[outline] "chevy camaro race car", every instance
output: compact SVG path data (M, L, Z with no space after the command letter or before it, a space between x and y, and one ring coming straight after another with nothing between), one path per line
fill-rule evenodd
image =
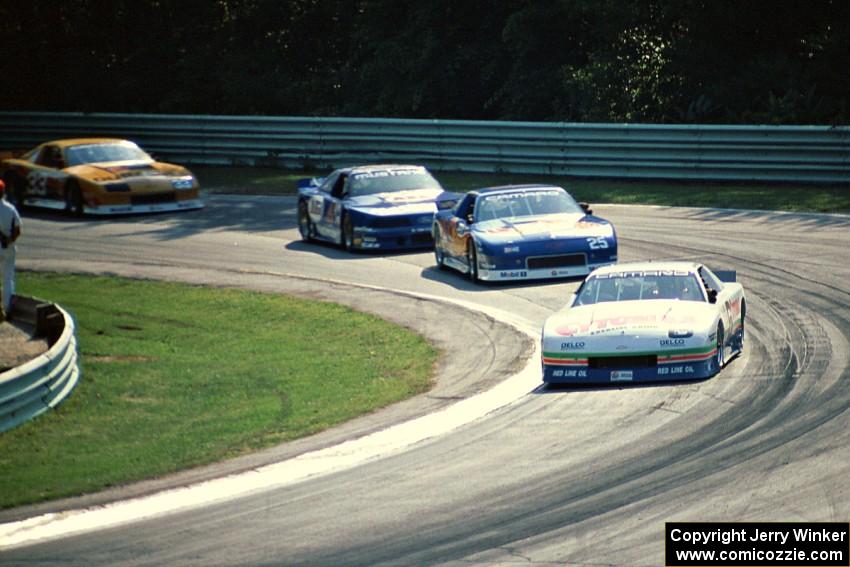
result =
M437 267L448 266L468 275L473 280L502 281L584 276L596 267L614 263L617 259L617 240L614 228L608 221L593 216L586 204L579 205L563 188L544 185L521 185L479 189L464 195L446 193L440 196L432 230Z
M431 225L436 208L435 199L444 190L424 167L413 165L370 165L338 169L325 178L300 180L299 184L298 203L298 220L299 232L304 240L323 240L342 245L346 250L357 249L385 250L407 248L432 247Z
M610 266L595 270L583 282L565 309L547 318L542 334L543 381L549 383L600 383L697 379L709 377L720 371L728 356L743 351L746 301L743 289L731 272L718 272L722 278L701 264L682 262L645 262Z
M17 158L2 160L2 176L7 186L8 198L18 204L68 210L75 215L156 212L199 208L203 206L199 196L199 185L192 173L180 166L156 161L134 143L126 140L103 138L82 138L46 142Z

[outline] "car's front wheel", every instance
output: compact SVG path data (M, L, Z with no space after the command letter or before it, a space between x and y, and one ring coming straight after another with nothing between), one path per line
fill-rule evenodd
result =
M309 216L307 204L305 201L300 201L298 207L298 227L302 240L307 241L313 240L315 235L315 228Z
M723 368L725 361L725 347L724 349L725 342L724 331L722 323L719 323L717 329L716 336L717 334L716 341L717 350L715 360L718 372Z
M436 264L438 269L445 269L445 253L440 245L441 237L441 232L439 226L435 226L433 230L434 247L434 251Z
M65 208L71 215L79 217L83 216L84 212L84 203L81 189L77 181L72 179L67 183L65 193L66 204Z
M353 224L350 215L344 212L342 220L341 239L342 247L347 251L351 251L354 249L353 238Z
M741 311L741 320L740 327L739 331L737 335L736 345L736 349L739 353L743 352L745 339L745 331L746 309L746 303L742 302Z
M467 259L469 268L468 274L469 278L472 282L476 283L480 280L476 247L474 241L471 237L468 241Z

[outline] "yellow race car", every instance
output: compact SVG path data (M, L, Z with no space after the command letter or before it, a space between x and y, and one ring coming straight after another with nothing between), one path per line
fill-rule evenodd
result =
M0 169L7 188L7 198L16 204L63 209L75 215L137 213L167 211L202 208L203 204L199 197L199 184L193 174L181 166L156 161L132 141L108 138L79 138L46 142L17 158L3 159Z

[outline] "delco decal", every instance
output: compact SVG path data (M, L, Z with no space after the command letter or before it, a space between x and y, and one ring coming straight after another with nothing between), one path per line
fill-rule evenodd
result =
M658 315L634 315L632 316L621 316L598 319L588 323L568 325L563 325L557 328L555 332L562 336L573 336L577 334L583 334L594 333L608 329L612 329L638 325L651 326L657 323ZM669 318L665 319L665 322L686 323L694 321L693 316L686 316L673 321Z
M661 347L674 347L683 346L686 341L682 338L675 339L660 339L659 343Z
M586 348L586 343L583 341L578 341L574 342L561 342L561 350L580 350Z

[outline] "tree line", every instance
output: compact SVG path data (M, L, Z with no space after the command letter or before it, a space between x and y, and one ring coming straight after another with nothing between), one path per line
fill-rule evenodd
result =
M847 124L850 107L850 2L843 0L651 0L627 2L620 0L73 0L0 0L2 93L0 108L10 110L254 115L347 116L542 121L676 123Z

